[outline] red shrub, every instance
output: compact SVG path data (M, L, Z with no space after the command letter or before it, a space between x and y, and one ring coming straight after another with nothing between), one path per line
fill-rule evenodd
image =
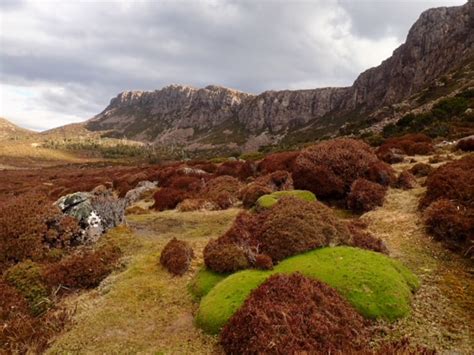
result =
M231 243L224 243L218 240L210 240L204 249L203 253L206 266L213 271L223 273L236 271L248 268L250 265L247 254L243 247L239 245Z
M262 254L258 254L255 256L255 260L254 264L255 268L263 270L269 270L273 268L273 263L272 259L268 255Z
M307 353L321 354L332 353L350 353L364 349L368 341L368 332L364 319L331 287L321 282L309 279L299 274L290 275L273 275L253 291L242 307L235 313L224 328L221 334L221 342L227 354L256 354L265 353L284 354Z
M359 177L363 177L367 175L372 164L378 161L378 159L367 144L361 141L344 138L326 141L304 149L296 160L293 175L295 188L309 190L316 194L317 197L342 197L349 192L351 184Z
M395 186L402 189L406 190L414 188L417 184L416 179L408 170L403 170L399 175L396 182Z
M391 151L395 150L399 150L402 154L413 155L419 154L420 155L425 155L433 153L432 139L427 136L423 134L408 134L406 135L387 139L377 150L377 155L382 159L385 155ZM385 156L383 160L387 161Z
M168 242L161 253L160 258L160 263L172 274L181 276L184 275L189 268L194 254L192 249L188 243L184 241L180 241L174 238Z
M47 266L44 271L44 277L45 281L51 288L55 288L59 286L63 286L69 288L95 288L115 268L121 255L120 249L112 246L104 246L94 251L86 250L80 251L65 258L56 263L51 264Z
M365 178L368 180L384 186L393 186L396 180L395 171L390 165L382 161L378 161L369 165L369 168L366 174Z
M163 187L156 192L153 197L155 202L152 208L161 211L172 209L176 208L177 205L184 200L190 196L182 191L173 188Z
M425 223L428 231L434 235L438 240L442 240L449 248L460 252L468 256L474 256L474 208L456 204L450 200L444 199L439 199L431 204L424 212Z
M221 176L226 175L234 177L239 179L244 180L254 175L256 170L255 163L250 161L226 161L219 166L216 171L216 175Z
M10 198L0 202L0 264L9 263L15 263L27 259L40 260L49 247L65 247L69 245L74 238L78 235L80 231L76 221L69 217L64 216L57 207L53 206L45 195L32 193L16 197Z
M230 207L236 203L239 199L240 191L242 187L242 183L236 178L229 176L220 176L208 181L203 189L202 193L202 197L210 201L214 202L222 209Z
M256 201L263 195L272 193L274 191L269 187L255 183L251 183L244 187L241 191L241 197L244 208L249 208L253 207Z
M441 198L449 199L466 206L472 206L474 199L474 156L467 156L459 160L447 163L432 172L428 177L426 181L427 190L425 196L421 202L421 207L426 207L434 201Z
M346 226L336 217L331 209L319 202L308 202L289 197L285 198L281 198L275 206L271 208L261 227L261 232L255 237L260 245L259 250L263 253L269 255L273 261L279 261L291 256L313 249L330 245L335 245L348 244L350 240L350 235Z
M429 175L433 170L433 168L431 165L423 163L420 163L422 162L416 164L408 171L411 173L415 176L418 177L425 177Z
M258 164L257 169L260 173L266 174L281 170L284 170L289 172L293 171L295 161L299 154L299 152L283 152L279 153L276 153L268 155Z
M351 235L351 241L350 246L382 253L388 254L388 250L386 246L382 240L376 237L366 230L367 224L359 220L351 220L347 225Z
M347 198L347 202L348 208L353 211L360 212L366 212L383 205L384 200L386 192L386 187L362 178L358 178L360 179L355 180L351 187L351 190Z
M198 178L190 176L181 176L177 175L179 176L174 176L171 180L169 184L169 187L175 189L193 193L199 192L203 184L203 182Z
M469 136L458 141L457 146L456 144L457 149L459 149L463 151L467 151L470 152L474 151L474 136Z
M275 172L262 176L258 178L254 181L250 183L240 191L241 197L244 207L251 208L260 196L276 191L289 190L293 188L293 181L291 177L291 174L285 171L275 171Z

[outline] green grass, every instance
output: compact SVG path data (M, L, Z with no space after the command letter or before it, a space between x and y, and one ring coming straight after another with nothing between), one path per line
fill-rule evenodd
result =
M210 291L215 285L230 275L228 274L217 273L204 267L198 271L198 272L191 283L189 284L188 289L195 299L199 300L210 292Z
M202 300L196 318L196 324L208 333L217 334L235 312L240 308L251 292L267 279L271 274L300 272L308 277L320 280L333 287L354 306L357 311L365 317L371 319L384 319L393 321L408 314L410 310L411 293L419 287L418 279L405 267L397 261L379 253L350 247L336 247L319 249L284 260L271 271L247 270L236 273L217 283Z
M270 208L277 203L280 198L289 196L297 198L306 201L316 201L316 196L312 192L304 190L289 190L287 191L280 191L274 192L270 194L264 195L259 198L256 203L257 207L265 209Z

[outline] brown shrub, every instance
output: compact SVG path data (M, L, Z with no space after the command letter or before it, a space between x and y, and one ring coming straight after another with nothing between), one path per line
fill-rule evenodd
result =
M425 177L429 175L433 170L433 167L429 164L421 163L421 162L416 164L408 171L411 173L415 176L418 177Z
M249 208L253 206L259 197L276 191L289 190L293 188L293 181L291 177L291 174L285 171L275 171L275 172L262 176L258 178L254 181L245 186L240 192L241 197L244 207Z
M364 142L352 139L343 138L325 141L307 148L301 152L295 162L293 177L296 188L313 191L318 198L343 197L348 192L353 181L368 174L370 166L378 160L377 156L372 152L370 147Z
M268 255L262 254L258 254L255 256L255 260L254 264L255 268L263 270L269 270L273 268L273 263L272 259Z
M470 155L462 158L462 159L445 164L432 172L428 177L426 181L427 190L425 195L421 202L421 207L425 207L429 205L437 199L444 198L455 201L459 204L472 207L474 199L474 172L474 156Z
M182 176L176 175L170 180L169 185L169 187L175 189L188 192L195 193L199 192L203 185L203 182L198 178L191 176Z
M213 202L214 202L222 209L230 207L236 203L239 199L239 193L242 187L242 183L236 178L229 176L220 176L208 181L203 189L201 197Z
M321 282L309 279L299 274L290 275L273 275L253 291L242 307L235 313L224 328L221 334L221 342L227 354L256 354L263 353L284 354L307 353L333 353L340 352L344 353L361 350L365 347L368 341L368 333L364 319L331 287Z
M289 197L281 198L275 206L271 208L261 227L261 233L256 234L256 239L259 243L261 252L270 256L274 262L313 249L330 245L348 244L350 239L350 234L346 226L336 217L331 209L319 202L308 202Z
M390 165L382 161L378 161L369 165L369 167L365 177L368 180L384 186L393 186L396 180L395 171Z
M255 163L250 161L226 161L219 166L216 171L216 175L221 176L231 176L243 180L247 179L255 174L256 168Z
M417 184L416 177L407 170L403 170L399 175L397 179L397 181L395 185L398 189L399 188L406 190L414 188Z
M211 211L219 209L219 206L212 202L204 199L194 198L190 198L192 199L186 199L181 202L177 207L177 209L181 212L186 212L202 210Z
M208 268L216 272L224 273L229 272L233 272L248 268L250 265L247 254L243 247L232 243L227 243L217 240L210 240L204 249L203 254L205 263Z
M350 193L347 198L347 205L350 210L357 212L366 212L383 205L384 200L386 192L386 187L362 178L359 178L353 182Z
M299 154L299 152L279 152L281 153L276 153L268 155L258 164L257 169L260 173L266 174L281 170L284 170L289 172L293 171L295 161Z
M191 264L192 258L195 256L191 247L187 242L178 240L174 238L168 242L161 253L160 258L160 264L168 270L172 274L180 276L184 275L189 268Z
M48 248L53 247L66 247L70 245L75 238L80 232L77 221L69 217L64 216L57 207L53 206L44 194L31 193L22 196L6 199L0 203L0 264L11 264L19 262L26 259L41 260Z
M347 225L351 235L351 241L350 246L382 253L387 254L389 253L387 248L384 242L366 230L368 226L366 223L360 220L351 220Z
M83 250L64 258L58 262L46 266L44 272L44 277L45 281L51 288L55 288L61 286L68 288L94 288L114 269L121 255L120 249L113 246L107 245L95 250Z
M183 191L172 188L164 187L155 192L154 197L155 204L151 207L159 211L162 211L176 208L177 205L184 200L190 196Z
M474 256L474 208L457 204L452 201L445 199L439 199L431 204L424 212L425 224L429 232L433 234L438 240L442 240L449 248L462 253L467 256Z
M402 154L413 155L425 155L433 153L432 139L427 136L423 134L408 134L406 135L387 139L377 150L377 155L382 158L384 158L384 155L391 151L395 150L399 150Z
M470 152L474 151L474 136L472 136L459 140L457 144L456 143L456 148L461 150L464 151Z

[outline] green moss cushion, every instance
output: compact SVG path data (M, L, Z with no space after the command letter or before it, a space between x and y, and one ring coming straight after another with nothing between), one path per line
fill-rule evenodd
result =
M204 267L198 271L198 272L191 283L189 284L188 288L190 292L196 300L199 300L203 297L208 294L211 289L218 283L227 277L230 274L217 273Z
M276 204L280 198L288 196L294 197L302 200L311 202L316 200L316 196L312 192L304 190L287 190L285 191L280 191L274 192L270 194L264 195L259 198L256 203L256 208L265 208L263 209L269 208Z
M231 275L216 284L201 301L196 320L197 325L208 333L217 334L230 318L240 307L252 291L267 279L271 274L300 272L305 276L323 281L333 287L354 306L357 311L368 319L384 319L392 321L404 316L410 311L411 293L419 287L418 278L399 262L379 253L350 247L335 247L315 250L289 258L283 261L270 271L250 270L241 271Z

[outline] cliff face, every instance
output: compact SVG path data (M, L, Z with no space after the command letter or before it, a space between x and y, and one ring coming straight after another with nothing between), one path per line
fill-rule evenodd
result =
M118 95L104 111L89 121L87 127L92 130L110 130L109 135L162 143L200 143L205 137L226 133L229 143L234 142L242 145L242 135L248 137L284 135L295 128L317 124L322 117L340 116L345 113L358 110L367 114L386 105L397 103L414 94L433 81L474 55L474 0L470 0L467 4L457 7L432 9L424 12L410 30L406 42L394 51L393 55L378 66L362 73L351 87L288 91L268 91L256 96L217 86L209 86L202 89L173 85L151 92L125 92ZM240 141L235 138L237 130Z

